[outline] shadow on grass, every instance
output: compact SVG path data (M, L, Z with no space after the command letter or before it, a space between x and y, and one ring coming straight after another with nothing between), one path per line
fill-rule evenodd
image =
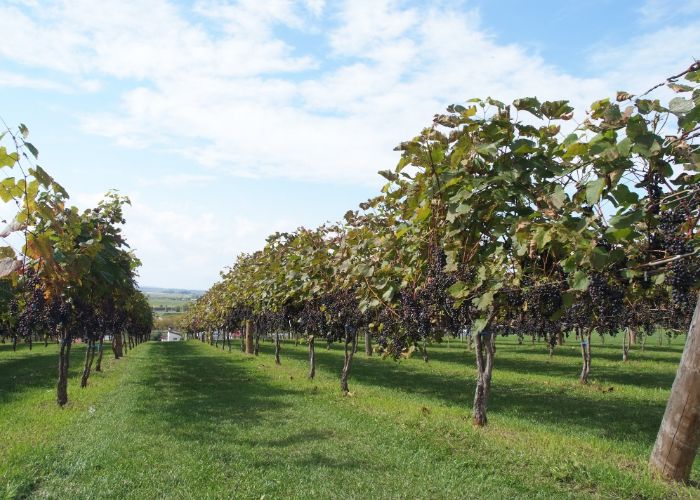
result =
M163 432L185 441L215 444L224 433L227 439L239 439L229 433L231 426L253 426L283 421L290 405L282 400L287 396L300 393L276 386L260 378L252 379L247 363L259 363L259 359L242 359L224 356L210 347L196 346L190 343L154 343L149 352L149 374L139 378L138 384L148 387L154 396L141 403L137 411L147 418L156 415L163 417L152 423L152 432ZM269 446L292 446L299 442L324 439L323 433L302 433L277 440L256 439L247 444Z
M624 397L614 392L603 392L594 385L582 387L577 384L577 373L572 373L571 367L552 367L540 362L526 362L497 356L489 410L496 413L563 427L569 427L617 441L635 441L651 445L655 438L666 403ZM420 359L398 362L365 357L361 352L354 360L350 383L351 391L353 382L382 387L446 404L470 411L475 387L473 353L456 352L450 356L454 361L459 357L465 369L465 377L453 377L427 372ZM554 376L570 377L571 386L562 385L560 381L552 385L544 383L538 385L531 382L499 384L498 370L548 373ZM316 350L317 368L338 375L343 365L340 350ZM641 384L671 384L674 375L637 374L615 374L618 383ZM301 361L306 361L306 352L298 348L283 349L283 364L285 357ZM273 353L265 345L260 352L264 359ZM604 377L597 371L593 377ZM606 373L605 382L611 382Z
M581 367L576 362L580 357L563 350L558 350L551 360L545 355L530 352L530 358L526 358L525 353L513 355L513 350L506 351L502 348L497 352L494 369L494 374L501 370L528 375L534 374L548 376L557 377L574 382L578 379ZM613 366L596 364L596 360L603 357L593 350L592 355L592 368L591 377L607 384L620 384L657 389L670 389L673 382L679 357L674 364L658 367L656 371L648 371L634 370L634 359L625 364L621 361ZM468 363L473 363L473 353L467 356L464 352L432 350L431 358L436 361L458 364L463 366ZM532 359L532 356L542 356L540 360Z
M668 349L664 348L648 347L642 352L640 346L631 348L629 355L630 361L649 361L670 364L675 369L680 359L683 350L682 346ZM497 350L517 357L528 356L537 356L548 357L548 346L543 342L533 345L528 342L521 345L511 342L507 339L498 341ZM602 346L593 344L592 349L592 355L594 359L603 360L614 363L622 363L622 351L621 346L609 345ZM580 344L572 339L563 345L555 347L553 361L562 358L577 362L581 360ZM443 341L437 348L429 348L431 358L441 360L441 353L466 352L466 344L459 344L453 343L449 349ZM452 361L450 358L443 361Z
M6 403L16 398L20 398L24 391L36 388L43 388L48 389L55 388L58 374L58 355L57 346L51 344L47 347L36 344L30 352L28 345L19 345L16 352L12 352L12 346L0 346L0 404ZM69 377L73 377L81 371L84 354L84 346L76 344L71 349ZM69 398L71 390L81 389L70 382L69 387Z

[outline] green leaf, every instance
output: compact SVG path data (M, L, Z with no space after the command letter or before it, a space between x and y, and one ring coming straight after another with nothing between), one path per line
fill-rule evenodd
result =
M534 145L533 141L525 139L520 139L513 142L512 149L514 153L519 154L527 154L532 153L537 151L537 149Z
M457 298L462 298L464 295L467 288L465 283L461 281L456 281L453 285L448 288L448 292L452 297Z
M571 144L567 147L566 152L564 156L565 159L572 159L578 156L583 156L588 153L589 147L586 143L576 142Z
M669 89L670 88L675 92L679 93L692 91L693 87L691 86L672 82L668 84Z
M0 147L0 168L5 167L12 167L18 160L18 156L16 152L10 153L8 154L5 147Z
M36 168L30 168L29 173L35 177L39 182L43 186L48 188L54 181L54 180L44 169L37 165Z
M591 253L589 257L590 261L594 268L599 269L603 268L607 262L608 258L608 252L600 247L595 247Z
M606 184L606 178L602 177L601 178L591 181L586 184L586 200L589 205L594 205L600 200L602 193L605 188Z
M472 335L479 335L486 327L489 321L485 318L478 318L473 322L472 329Z
M401 224L397 229L395 232L395 238L400 239L410 228L411 227L406 224Z
M527 111L539 118L543 117L542 116L542 111L540 110L541 104L536 97L528 97L514 100L513 103L514 107L519 110Z
M555 188L553 193L549 197L550 203L554 208L559 209L563 206L567 199L567 196L562 186L557 184Z
M29 133L29 131L26 125L22 123L19 126L19 130L23 138L25 139L28 137Z
M69 198L69 196L67 192L61 185L54 181L54 182L51 183L51 187L55 192L60 194L61 195L65 198Z
M553 119L568 118L568 115L575 110L569 105L569 101L565 100L559 100L557 101L546 101L541 105L540 110L547 118Z
M431 207L429 202L424 202L423 204L416 212L415 218L416 222L421 222L427 219L430 215L431 211Z
M694 103L692 100L686 99L682 97L675 97L669 101L669 110L673 113L677 115L683 115L691 111L694 107Z
M578 135L576 133L572 133L568 135L567 136L562 143L563 146L567 146L567 147L574 143L578 141L579 139Z
M632 146L632 141L628 138L626 137L617 144L617 151L619 155L624 156L629 156Z
M371 277L372 276L374 272L374 268L368 264L362 263L361 263L357 265L355 269L355 273L361 276L367 277Z
M633 210L626 213L620 214L613 216L610 220L610 225L617 229L630 228L637 222L642 219L643 213L641 210Z
M0 258L10 258L15 259L16 257L16 253L14 249L10 246L0 246Z
M586 273L578 269L574 274L570 282L572 289L576 290L583 291L587 289L589 285L589 281L588 277Z
M389 170L381 170L377 173L385 178L390 181L395 181L399 178L397 174Z
M641 136L645 135L648 131L647 123L643 117L639 115L636 115L631 117L628 121L626 129L626 133L627 137L633 141L637 141Z
M636 193L631 191L627 185L623 184L618 184L612 193L615 198L621 205L628 206L636 203L639 201L639 197Z
M479 310L485 310L491 306L493 302L494 298L494 291L484 292L481 296L474 298L472 302Z
M552 235L553 231L550 229L539 228L534 237L538 250L542 250L552 239Z
M475 148L476 152L483 156L496 156L498 153L498 147L497 143L490 143L484 144L479 146Z
M14 259L15 258L6 257L0 259L0 278L5 277L19 270L22 265L22 261Z
M391 301L395 293L395 288L391 285L382 295L382 299L386 301L387 302Z
M4 178L0 183L0 199L6 203L13 199L17 195L16 193L17 189L14 177Z
M24 142L24 146L28 149L35 159L39 159L38 158L39 153L36 147L32 144L28 142Z

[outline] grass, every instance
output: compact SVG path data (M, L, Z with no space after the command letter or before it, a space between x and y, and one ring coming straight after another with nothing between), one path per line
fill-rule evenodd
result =
M74 353L69 407L62 410L54 406L55 347L12 350L0 345L0 493L10 497L199 498L330 498L518 498L571 497L639 498L700 497L700 490L694 486L674 486L649 478L646 465L682 349L682 339L670 346L648 345L644 353L635 348L629 362L622 364L619 345L594 346L591 385L578 385L579 353L573 341L559 348L551 360L542 345L516 345L511 339L499 339L488 428L472 429L469 416L475 376L473 355L457 342L431 347L428 365L418 358L396 362L357 354L350 381L352 396L340 395L337 377L342 365L342 350L317 347L317 380L306 380L306 348L284 343L281 366L274 366L271 344L263 344L259 358L221 350L196 342L143 344L119 361L109 361L103 374L95 374L87 390L77 387L81 348ZM692 479L700 480L700 467L694 467Z

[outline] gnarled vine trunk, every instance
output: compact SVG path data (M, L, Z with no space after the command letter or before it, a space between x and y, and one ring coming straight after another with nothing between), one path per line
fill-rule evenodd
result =
M83 371L81 378L81 388L87 387L87 382L89 377L94 359L95 343L95 339L89 339L88 344L86 349L84 366Z
M480 427L487 425L487 410L490 393L490 389L495 351L494 347L496 335L491 332L489 326L477 335L475 340L476 348L477 380L473 408L473 425Z
M700 441L700 294L699 294L684 349L653 450L650 459L650 467L653 472L666 479L686 482L689 478Z
M587 384L590 372L591 358L591 331L587 330L585 337L581 332L581 344L582 358L583 364L582 371L580 377L580 384Z
M101 372L101 366L103 355L103 353L104 335L101 335L99 339L98 350L98 356L95 369L96 372Z
M68 402L67 386L71 346L72 346L72 339L69 333L65 332L61 337L61 342L59 352L59 367L57 387L57 401L58 405L63 406Z
M118 339L118 335L117 333L113 333L111 339L111 343L113 354L115 358L115 359L119 359L120 356L119 343L117 340Z
M279 332L275 332L275 364L279 365L281 364L280 357L280 345Z
M315 339L313 335L309 335L308 338L309 365L308 379L313 379L315 376Z
M352 360L357 346L357 330L347 327L346 328L345 338L344 361L340 379L341 390L344 394L349 392L348 383Z
M245 354L254 354L253 326L252 321L247 319L245 322Z

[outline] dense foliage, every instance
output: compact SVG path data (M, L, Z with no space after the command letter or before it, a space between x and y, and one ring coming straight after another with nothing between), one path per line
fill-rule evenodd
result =
M444 336L468 334L475 344L478 373L473 422L484 426L497 335L529 336L546 341L551 350L569 335L580 339L583 360L582 383L587 383L590 367L592 334L643 337L661 328L671 334L686 330L696 301L700 274L698 223L700 216L700 126L700 63L695 65L638 96L625 92L594 102L584 116L577 116L567 101L545 101L530 96L506 104L491 98L473 99L435 116L432 125L398 147L402 157L395 169L379 172L388 181L379 195L346 214L342 223L270 235L263 250L240 256L185 318L190 333L246 331L249 335L287 331L306 334L312 363L314 338L345 342L347 355L340 386L347 392L347 377L359 330L375 340L376 351L398 359L421 350L427 361L427 342L441 340Z
M0 197L7 207L15 207L14 212L1 236L5 242L0 248L0 336L3 342L10 338L15 347L20 339L31 345L37 340L60 342L57 400L61 406L68 401L67 378L70 349L75 340L79 340L87 345L85 362L81 385L86 386L97 353L96 370L100 371L105 337L110 338L115 356L120 357L126 349L148 338L152 325L151 309L145 297L136 287L134 279L139 262L130 250L120 230L124 221L122 209L129 199L111 192L95 207L81 212L75 207L68 205L68 193L37 163L38 151L28 140L27 126L20 125L16 131L8 130L0 136L10 146L0 146L0 167L7 172L0 183Z

